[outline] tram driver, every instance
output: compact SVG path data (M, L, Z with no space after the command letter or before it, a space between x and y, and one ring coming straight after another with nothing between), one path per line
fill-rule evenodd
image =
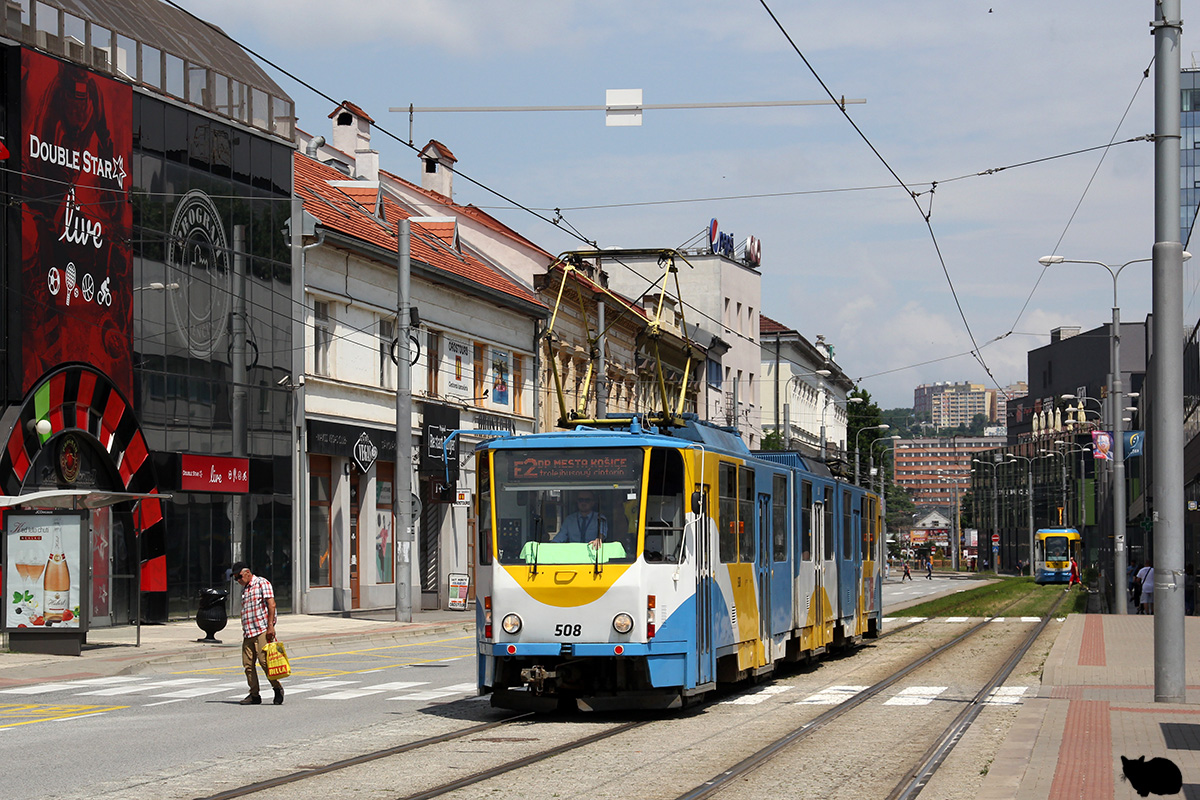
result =
M599 548L608 534L608 523L606 518L599 512L594 491L584 490L575 495L576 510L565 518L559 531L552 541L558 543L587 543L595 548Z

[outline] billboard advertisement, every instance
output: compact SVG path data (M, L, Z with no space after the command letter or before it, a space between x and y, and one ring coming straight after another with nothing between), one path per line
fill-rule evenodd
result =
M82 517L78 514L31 514L9 513L6 517L6 562L4 602L5 627L9 629L68 629L80 627Z
M27 392L46 371L64 362L85 362L104 372L127 397L132 396L132 264L131 253L132 207L129 198L132 145L132 87L26 49L22 51L21 71L22 118L20 152L22 208L22 389Z

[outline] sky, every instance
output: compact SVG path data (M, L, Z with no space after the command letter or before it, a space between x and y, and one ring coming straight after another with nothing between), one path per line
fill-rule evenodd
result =
M914 386L940 381L969 381L999 387L1026 379L1026 356L1060 326L1100 327L1111 319L1113 280L1099 265L1039 266L1047 253L1117 265L1152 255L1154 144L1124 141L1154 132L1153 0L1063 0L1053 3L1002 3L998 0L821 2L737 0L524 0L518 3L475 0L254 0L178 0L180 4L327 96L357 103L378 123L372 139L383 168L419 183L419 163L408 141L409 114L388 112L393 107L601 105L607 89L642 89L646 104L862 99L842 113L832 105L760 109L646 110L641 127L605 127L603 111L415 114L412 137L417 149L436 138L458 157L454 200L482 207L552 253L586 247L574 232L602 247L694 247L713 218L740 243L750 234L762 241L762 312L814 341L821 334L833 345L837 364L884 408L912 406ZM330 138L330 101L267 66L296 103L300 129ZM1130 265L1117 286L1123 322L1143 321L1151 309L1150 264ZM1184 321L1200 317L1200 266L1184 265ZM1183 3L1182 65L1191 67L1188 3Z

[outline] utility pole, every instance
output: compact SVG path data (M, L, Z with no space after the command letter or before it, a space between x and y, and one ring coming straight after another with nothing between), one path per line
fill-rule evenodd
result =
M414 539L411 474L412 435L411 405L411 380L410 327L411 225L408 218L399 221L398 230L397 352L396 403L396 436L395 487L393 502L397 505L396 558L394 581L395 589L395 620L402 622L412 622L411 562Z
M245 247L246 225L235 225L233 231L233 286L232 311L230 320L231 340L230 354L233 386L231 416L232 456L243 458L247 456L248 437L247 420L248 403L246 350L247 330L245 276ZM236 494L230 498L230 518L232 530L232 556L234 561L250 561L246 546L246 495ZM251 565L257 569L265 569L265 565Z
M1180 0L1157 0L1152 28L1155 41L1155 241L1153 247L1152 309L1153 319L1151 386L1154 440L1151 444L1154 487L1153 531L1155 608L1154 623L1155 702L1186 703L1184 636L1184 527L1185 513L1183 452L1185 444L1183 426L1183 324L1182 245L1180 241L1180 40L1182 28Z

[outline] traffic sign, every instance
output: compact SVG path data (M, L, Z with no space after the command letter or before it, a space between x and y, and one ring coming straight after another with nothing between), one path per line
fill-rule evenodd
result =
M1000 540L999 534L992 534L991 541L993 545L999 544Z

